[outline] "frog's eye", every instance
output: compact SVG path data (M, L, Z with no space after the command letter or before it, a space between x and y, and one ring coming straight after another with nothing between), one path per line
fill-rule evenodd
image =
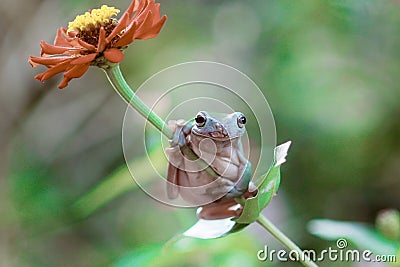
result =
M197 115L195 119L196 125L199 127L201 127L205 125L206 121L206 117L202 114L201 113Z
M246 123L246 118L242 113L239 117L238 115L237 122L238 126L241 128L243 128Z

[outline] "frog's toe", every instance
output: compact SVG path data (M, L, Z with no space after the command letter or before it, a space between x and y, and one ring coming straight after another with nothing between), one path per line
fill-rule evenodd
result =
M182 128L183 127L184 127L186 123L185 120L181 119L180 119L176 121L176 124L177 126Z
M183 129L181 125L177 124L174 125L176 126L174 132L173 137L170 141L169 139L170 145L171 146L177 146L182 147L186 145L187 143L185 135L182 129Z
M238 190L237 188L233 187L226 195L226 197L230 198L234 198L242 196L246 191L247 190Z
M199 208L197 211L197 216L201 219L209 220L213 220L229 218L237 218L241 215L243 208L240 204L236 203L236 201L232 199L229 199L223 198L214 202Z

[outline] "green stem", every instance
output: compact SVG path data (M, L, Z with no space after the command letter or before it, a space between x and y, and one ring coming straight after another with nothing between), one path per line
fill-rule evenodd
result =
M102 69L104 69L110 82L113 86L116 92L129 104L143 116L147 120L161 132L169 139L173 139L173 133L163 120L156 114L146 105L141 101L130 87L126 82L119 68L119 63Z
M116 92L129 104L136 110L146 119L169 139L173 139L173 133L163 120L156 114L145 104L141 101L127 83L124 78L119 68L119 64L115 64L107 63L102 66L102 69L104 69L109 80ZM181 149L183 153L188 159L192 160L196 160L198 165L213 177L220 177L207 163L202 160L197 160L200 158L188 147L186 146Z
M256 221L282 244L287 248L292 251L296 251L298 253L300 262L305 266L308 267L318 267L318 265L312 261L310 259L308 256L304 255L303 251L291 240L264 216L261 213Z

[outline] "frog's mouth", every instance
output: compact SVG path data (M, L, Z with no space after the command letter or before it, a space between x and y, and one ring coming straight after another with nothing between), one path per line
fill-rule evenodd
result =
M226 130L222 130L222 131L202 132L196 131L192 131L195 135L199 136L208 137L213 139L217 139L222 141L225 140L231 140L236 138L238 136L233 136L229 135L229 134Z
M229 135L225 132L222 132L216 131L214 132L210 132L209 135L210 137L220 139L220 138L223 139L229 139Z

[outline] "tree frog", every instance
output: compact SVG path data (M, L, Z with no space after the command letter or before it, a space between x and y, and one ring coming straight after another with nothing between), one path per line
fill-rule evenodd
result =
M166 149L169 161L167 175L167 194L170 199L175 199L180 195L183 199L193 204L202 206L198 212L198 217L206 219L216 219L239 216L242 207L233 199L244 195L248 190L252 174L251 164L243 153L241 138L245 132L246 117L240 112L236 112L229 114L210 114L201 110L193 119L187 122L181 120L168 122L169 126L174 133L173 138L170 142L170 147ZM207 164L202 165L185 157L181 151L188 147ZM208 165L215 171L217 177L211 175L203 168Z

